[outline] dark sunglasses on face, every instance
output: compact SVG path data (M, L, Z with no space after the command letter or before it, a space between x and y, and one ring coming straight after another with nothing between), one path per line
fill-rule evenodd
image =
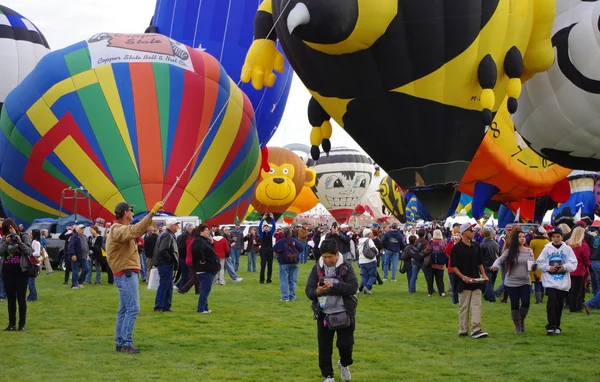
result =
M135 209L131 208L128 210L133 213L135 211L133 210Z

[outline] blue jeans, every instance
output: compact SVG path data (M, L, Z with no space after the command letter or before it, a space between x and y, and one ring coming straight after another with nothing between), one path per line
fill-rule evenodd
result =
M140 310L139 289L138 291L139 279L139 275L133 271L130 278L125 275L115 277L114 280L119 292L119 308L117 313L116 326L116 345L127 346L133 346L133 341L132 336L136 320Z
M416 280L417 282L419 271L423 268L420 264L416 262L411 260L412 262L412 272L410 281L409 286L409 293L416 293Z
M396 280L396 275L398 268L399 256L399 252L393 252L386 249L384 256L383 271L384 275L384 279L387 279L388 275L388 271L391 265L392 280Z
M592 260L591 263L591 267L593 271L596 281L598 288L600 288L600 260Z
M172 302L173 286L173 266L168 264L161 264L157 266L160 279L160 281L155 300L155 304L154 309L170 310Z
M100 261L97 260L95 265L96 271L96 279L95 281L98 285L101 281L101 265ZM87 274L86 281L87 283L91 283L91 279L93 271L93 266L89 267L91 268L89 272Z
M299 259L299 263L306 263L308 259L309 249L308 243L306 242L304 243L302 243L302 251L300 254Z
M600 309L600 291L599 291L589 300L584 304L588 306L593 309ZM596 260L592 260L591 263L592 270L593 270L596 277L597 282L600 286L600 261Z
M231 255L225 259L225 269L228 273L232 280L236 280L238 277L236 272L234 268L234 260L233 260ZM226 280L220 280L224 282Z
M200 294L198 303L197 312L200 313L208 310L208 297L210 293L212 286L213 280L217 273L204 272L197 274L199 279L200 287Z
M501 268L500 272L501 274L502 282L498 288L497 290L496 288L495 294L498 296L502 295L504 292L504 287L505 289L504 283L506 271L505 266L504 264L501 264Z
M4 286L2 276L2 272L0 272L0 299L7 299L7 297Z
M236 273L239 269L240 257L240 249L236 249L232 248L230 251L230 255L229 258L231 258L233 262L235 271Z
M147 260L145 255L143 251L140 254L140 267L141 267L140 271L140 275L143 281L144 280L147 278ZM97 282L99 282L99 277L97 277Z
M36 278L30 277L28 279L29 291L29 295L27 299L29 301L36 301L38 300L37 291L35 283Z
M279 264L279 275L280 283L281 299L285 301L289 300L292 301L296 300L296 294L295 294L297 282L298 272L298 264Z
M176 285L177 285L178 289L182 289L189 279L188 270L185 257L180 255L179 258L179 272L180 276L179 280Z
M373 285L376 281L377 269L377 265L376 261L374 261L364 264L360 264L360 271L361 279L360 290L366 289L371 290Z
M86 277L88 271L87 268L87 259L79 259L76 261L71 263L72 271L72 287L76 287L80 284L82 284ZM81 269L81 278L79 273Z
M486 290L485 294L484 299L489 302L495 302L496 298L494 289L494 285L497 277L498 271L494 271L487 269L486 268L485 273L489 280L486 284Z
M256 261L257 255L255 251L253 250L251 250L247 252L248 260L247 272L256 272Z
M448 275L451 287L452 297L452 304L456 304L455 305L459 303L459 295L457 289L457 279L454 273L448 273Z

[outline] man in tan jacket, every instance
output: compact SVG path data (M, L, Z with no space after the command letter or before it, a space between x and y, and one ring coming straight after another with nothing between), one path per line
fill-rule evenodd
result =
M130 225L134 215L133 206L121 201L115 208L116 221L112 226L106 240L106 255L109 266L114 273L114 279L119 291L120 300L116 323L116 351L133 354L140 353L139 349L134 348L132 337L134 327L140 308L138 287L139 285L140 261L136 239L141 236L152 223L152 218L163 206L163 202L157 202L152 209L141 221L134 225Z

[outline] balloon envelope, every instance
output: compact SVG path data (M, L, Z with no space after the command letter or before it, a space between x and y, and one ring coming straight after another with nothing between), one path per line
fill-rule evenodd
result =
M27 223L40 216L58 215L60 206L71 213L74 209L73 201L61 200L61 192L66 188L85 187L92 197L91 212L79 202L79 213L112 220L115 205L123 200L135 206L136 211L146 211L170 193L164 211L182 215L195 215L206 221L229 223L244 216L254 190L260 163L260 153L251 104L213 57L160 35L99 33L91 38L47 55L30 75L7 98L0 120L0 193L6 214ZM180 180L171 192L172 187L180 176Z
M261 1L255 0L158 0L152 22L158 32L194 48L199 48L209 53L218 60L235 83L239 83L240 75L246 53L252 42L254 31L254 17ZM284 63L285 70L273 87L256 90L249 84L240 84L241 89L245 92L254 108L260 146L265 146L275 132L281 120L286 104L293 76L293 71L286 59Z

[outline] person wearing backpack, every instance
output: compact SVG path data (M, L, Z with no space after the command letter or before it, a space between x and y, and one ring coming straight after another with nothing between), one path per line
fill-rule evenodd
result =
M28 242L29 235L18 235L18 228L13 219L7 218L2 223L2 233L3 237L0 242L0 273L1 271L8 302L7 306L8 310L9 324L5 331L24 331L25 329L27 310L26 295L29 275L28 270L30 262L29 258L32 254L32 249ZM16 314L17 302L19 307L19 315L18 330L17 327Z
M306 295L312 302L311 306L317 326L319 365L322 376L329 382L334 382L334 372L332 362L333 342L336 332L337 336L336 345L339 351L340 357L337 363L343 381L349 381L351 377L349 366L353 364L353 351L356 310L358 302L355 293L358 286L357 277L352 266L345 261L343 256L338 250L337 242L333 240L324 240L320 248L322 255L313 267L309 275L305 290Z
M435 279L438 292L441 297L445 297L444 271L447 259L445 252L445 242L441 230L437 229L433 231L432 240L429 244L431 248L430 260L432 276L428 280L428 290L433 291L433 279ZM430 298L433 294L429 294Z
M358 246L359 263L361 278L361 283L359 288L359 292L371 295L373 285L376 281L377 269L377 262L376 257L379 251L377 249L372 239L373 235L371 229L365 228L362 233L362 237L359 239Z
M398 224L393 223L390 230L385 233L382 239L382 242L385 252L383 259L383 277L384 281L387 281L389 268L391 267L392 281L396 282L396 275L398 270L398 266L400 253L405 247L405 241L404 236L398 229Z
M278 254L279 272L281 299L282 302L293 301L297 300L295 292L297 283L299 255L303 250L303 244L297 239L293 238L289 227L284 227L284 238L276 243L272 250Z

